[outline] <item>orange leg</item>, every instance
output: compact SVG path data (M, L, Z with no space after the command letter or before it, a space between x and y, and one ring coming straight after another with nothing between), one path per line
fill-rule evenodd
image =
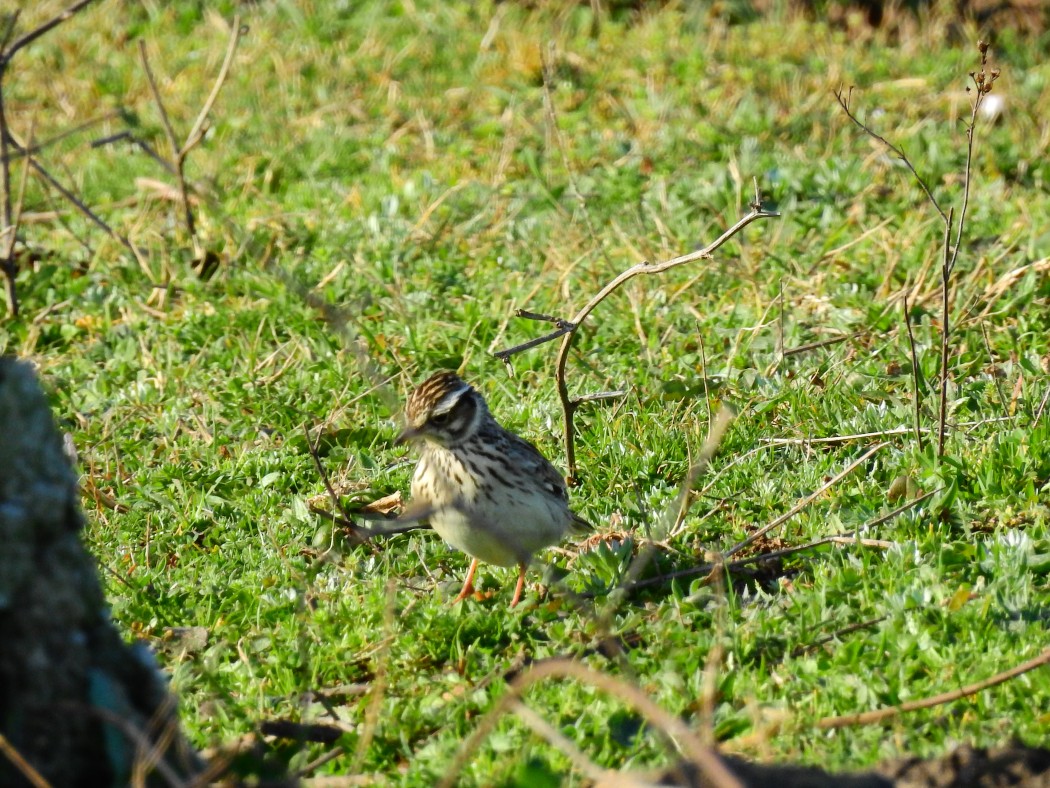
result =
M519 575L515 589L514 595L510 605L511 608L515 607L520 600L526 575L526 564L519 564Z
M453 600L452 604L456 604L471 595L475 592L472 581L479 562L475 557L471 563L463 586L458 596Z

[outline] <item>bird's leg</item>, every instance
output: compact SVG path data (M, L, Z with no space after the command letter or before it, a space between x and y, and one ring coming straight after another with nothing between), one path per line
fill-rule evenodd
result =
M475 557L471 563L464 583L460 593L453 601L452 604L456 604L471 595L475 592L472 581L474 574L479 562Z
M511 608L515 607L520 600L525 579L527 564L521 563L519 566L519 575L515 589L514 595L510 605Z

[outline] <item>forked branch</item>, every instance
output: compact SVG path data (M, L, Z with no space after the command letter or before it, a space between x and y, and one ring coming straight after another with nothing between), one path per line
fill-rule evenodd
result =
M849 119L863 132L879 142L903 162L944 222L943 255L941 270L942 301L941 344L939 379L938 458L944 455L947 424L948 392L951 330L950 325L951 298L950 293L951 277L958 259L964 231L972 181L972 163L977 118L984 99L1000 75L999 68L989 68L988 61L989 44L979 40L980 70L969 74L973 87L967 86L967 91L972 92L971 115L966 130L967 144L966 161L963 179L963 190L957 224L955 208L944 209L900 146L894 144L873 130L856 116L851 109L852 88L844 94L841 89L834 91L835 98ZM920 409L920 404L916 402L916 414ZM953 228L955 232L954 245L952 241ZM912 328L908 323L909 337ZM912 337L913 354L914 358L914 341Z
M67 9L23 35L11 43L20 12L16 10L6 18L0 38L0 186L2 193L0 200L0 271L5 277L9 316L17 317L19 309L15 282L18 268L15 253L16 238L18 231L18 221L12 202L10 164L12 152L27 155L29 164L38 172L45 172L11 135L6 115L3 81L13 57L16 53L76 14L95 0L79 0ZM68 191L63 191L64 196L68 196ZM78 207L84 207L74 200Z
M582 403L608 398L611 393L573 398L569 395L566 376L568 354L578 329L596 307L623 284L636 276L655 274L708 257L749 224L759 219L779 217L779 212L763 210L756 183L756 193L749 212L709 245L684 255L654 264L643 261L622 272L607 284L594 296L569 320L561 320L544 316L539 317L556 323L558 330L530 341L495 353L496 357L506 362L513 355L562 336L562 340L556 359L556 380L559 398L562 407L568 483L575 484L577 479L577 470L574 441L575 437L574 416L577 409ZM537 319L536 315L519 310L517 315Z
M167 169L175 173L178 184L183 211L183 220L196 257L201 258L204 253L199 241L193 209L190 198L190 190L185 174L185 164L189 153L202 141L207 129L207 119L228 75L237 46L246 29L241 23L239 16L234 16L231 34L223 62L212 89L184 142L180 143L170 120L149 62L144 40L139 42L140 56L150 89L162 121L171 151L171 165L161 160Z

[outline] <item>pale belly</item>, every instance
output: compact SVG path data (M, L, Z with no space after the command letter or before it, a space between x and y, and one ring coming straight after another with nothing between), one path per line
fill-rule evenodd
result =
M540 492L501 487L491 490L480 489L454 456L449 453L437 459L429 457L428 462L441 461L446 474L427 473L424 463L420 463L412 483L413 499L427 502L434 508L428 518L435 531L452 546L487 563L504 566L527 563L535 552L558 542L565 533L573 519L566 504ZM456 484L449 477L456 477Z

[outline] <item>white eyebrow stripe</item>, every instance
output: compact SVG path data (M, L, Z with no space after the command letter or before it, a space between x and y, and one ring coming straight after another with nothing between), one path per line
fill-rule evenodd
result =
M471 390L470 386L464 383L463 385L447 393L435 406L433 410L433 414L440 414L445 413L452 409L462 396Z

